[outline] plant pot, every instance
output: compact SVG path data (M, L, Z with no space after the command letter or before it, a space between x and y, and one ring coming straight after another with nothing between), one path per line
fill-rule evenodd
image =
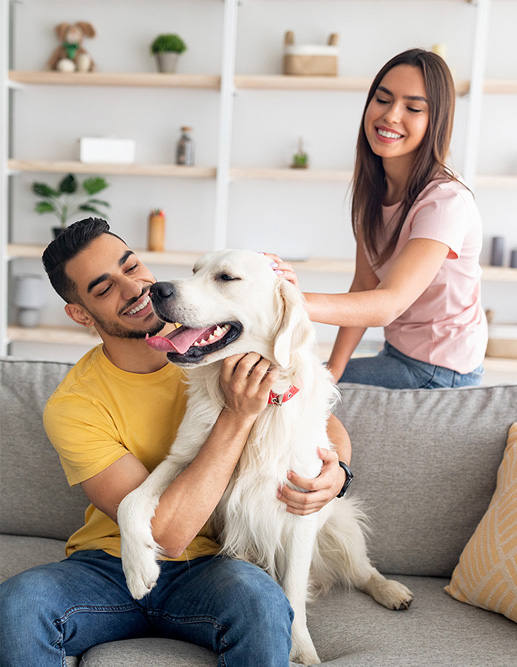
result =
M53 227L52 230L53 237L54 239L58 237L65 229L64 227Z
M159 72L164 73L175 73L179 54L175 52L161 52L155 54L156 61Z

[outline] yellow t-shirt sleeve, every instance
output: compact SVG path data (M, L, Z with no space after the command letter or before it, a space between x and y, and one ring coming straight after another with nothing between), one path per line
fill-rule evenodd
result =
M58 392L50 399L45 408L43 416L44 424L47 435L58 454L68 482L70 486L78 484L101 472L128 452L127 448L120 442L120 438L111 418L105 412L101 406L92 401L80 396L62 395Z

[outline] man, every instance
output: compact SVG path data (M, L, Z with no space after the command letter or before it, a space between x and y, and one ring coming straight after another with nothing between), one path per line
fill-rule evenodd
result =
M95 328L103 341L76 364L49 400L44 413L45 428L59 455L70 485L80 484L91 503L86 513L84 525L68 540L65 561L37 567L14 577L2 585L2 665L62 666L66 655L80 655L93 645L126 638L157 635L186 640L215 650L221 665L274 667L288 665L292 611L282 589L257 566L217 556L218 546L204 531L204 525L223 494L255 420L265 406L277 373L267 360L254 353L236 355L223 362L220 381L227 401L199 454L163 493L153 519L153 535L165 555L157 585L143 600L133 600L126 587L120 560L120 535L116 521L119 502L141 483L166 455L184 414L186 401L182 371L166 361L165 355L146 346L145 335L168 329L153 313L148 292L155 278L120 238L110 232L106 221L91 218L73 224L47 247L42 259L54 289L66 300L65 313L80 325ZM303 515L318 510L338 493L344 481L336 452L322 452L323 471L316 481L293 476L309 493L278 490L289 511ZM328 429L331 439L338 444L340 458L349 461L350 440L336 418Z

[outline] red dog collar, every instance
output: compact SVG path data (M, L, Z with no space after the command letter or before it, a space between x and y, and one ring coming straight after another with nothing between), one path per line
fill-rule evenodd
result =
M292 385L286 392L282 394L278 394L272 391L270 391L268 402L270 404L276 405L280 407L283 403L288 401L300 391L300 389Z

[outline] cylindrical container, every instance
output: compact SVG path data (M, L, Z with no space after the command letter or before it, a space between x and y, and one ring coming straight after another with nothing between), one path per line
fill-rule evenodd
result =
M13 301L17 309L17 323L23 327L36 327L39 323L41 309L45 302L43 295L43 276L27 274L16 276L15 280L14 295Z
M192 127L182 126L181 131L182 133L178 141L176 151L176 164L184 166L194 166L194 144L190 134Z
M510 262L510 267L513 268L517 268L517 250L513 250L511 251Z
M492 238L491 248L490 263L491 266L503 266L504 260L504 249L505 241L504 237L497 236Z
M163 252L165 248L165 217L162 210L152 210L149 216L148 225L148 250L158 252Z

